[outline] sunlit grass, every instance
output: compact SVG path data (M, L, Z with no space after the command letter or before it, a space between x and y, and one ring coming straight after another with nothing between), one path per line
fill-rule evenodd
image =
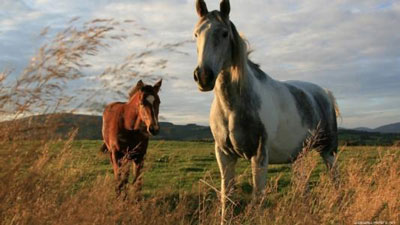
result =
M41 224L45 220L50 224L63 223L61 224L92 223L112 223L131 224L133 220L146 224L214 224L219 222L219 206L218 193L220 181L212 143L193 142L151 141L146 158L141 191L131 185L127 188L127 200L118 199L115 193L113 177L108 155L98 152L102 141L72 141L20 142L16 150L14 143L7 143L0 148L0 154L9 162L1 163L1 194L2 202L0 218L3 224ZM315 161L317 166L310 171L312 175L306 185L308 190L300 190L294 184L303 185L292 181L295 177L291 165L270 165L268 175L269 182L264 204L255 208L251 203L251 172L247 160L238 160L236 190L233 198L238 204L230 221L234 224L290 224L298 222L300 224L347 224L359 220L375 220L398 221L400 177L398 178L400 151L393 147L346 147L341 151L339 161L341 180L336 187L330 180L318 153L314 152L307 155L307 162ZM60 220L67 213L69 220ZM295 170L307 170L306 166Z

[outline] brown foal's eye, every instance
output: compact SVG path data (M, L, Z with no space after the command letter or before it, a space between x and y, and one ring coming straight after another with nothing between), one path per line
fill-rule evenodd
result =
M198 36L198 34L196 33L194 35L196 39Z

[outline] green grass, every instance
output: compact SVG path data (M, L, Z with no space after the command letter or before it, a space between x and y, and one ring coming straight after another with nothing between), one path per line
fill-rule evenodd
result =
M94 224L132 224L132 221L141 221L140 224L216 224L219 220L219 210L218 191L220 187L220 175L214 153L214 144L206 142L151 141L145 159L142 188L139 194L133 185L129 185L127 190L128 200L119 202L114 189L113 174L108 155L100 152L101 141L84 141L27 141L3 143L0 147L0 199L4 199L0 207L0 219L6 224L43 224L42 221L52 221L47 224L83 224ZM312 152L302 159L295 169L291 164L269 165L267 193L262 206L255 208L250 204L252 188L250 162L240 158L237 163L235 192L231 198L237 204L231 217L233 224L267 224L266 221L272 221L276 224L333 224L332 219L338 223L350 223L366 218L392 219L396 217L399 206L397 201L399 182L398 178L400 151L396 147L344 147L339 154L339 164L341 172L340 186L336 187L327 179L326 168L317 152ZM311 171L311 178L306 180L296 174L304 175ZM153 216L149 217L149 209ZM305 183L307 188L302 188Z
M214 152L214 144L206 142L155 141L151 141L145 158L145 164L143 172L143 193L148 196L155 193L166 192L170 193L191 192L196 190L201 179L219 190L220 184L220 176ZM71 145L69 161L63 164L68 169L80 169L85 171L75 184L71 185L72 190L76 190L84 186L89 185L99 176L113 176L112 168L109 159L109 155L99 152L102 141L92 141L85 140L81 141L73 141ZM347 163L354 158L367 158L371 165L379 158L379 154L386 151L394 151L378 147L346 147L341 151L339 159L339 164ZM290 183L292 175L291 164L269 165L268 180L273 181L279 177L278 186L278 192L284 194ZM251 170L249 161L243 159L239 159L236 167L237 187L246 195L250 195L252 190L251 183ZM311 177L311 181L318 181L320 173L327 172L318 153L312 153L318 160L318 164ZM51 154L57 154L64 146L64 142L58 142L55 144L51 144L50 150ZM29 146L35 146L30 143L24 145L27 151L29 151Z

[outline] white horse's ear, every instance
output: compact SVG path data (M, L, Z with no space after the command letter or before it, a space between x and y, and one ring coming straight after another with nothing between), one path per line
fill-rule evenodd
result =
M206 16L205 15L209 12L208 11L206 4L204 0L197 0L196 3L196 10L199 16L200 17Z
M154 91L157 93L158 93L162 84L162 79L160 79L153 87Z
M229 18L230 9L230 5L229 0L221 0L220 5L220 11L222 15L226 18Z

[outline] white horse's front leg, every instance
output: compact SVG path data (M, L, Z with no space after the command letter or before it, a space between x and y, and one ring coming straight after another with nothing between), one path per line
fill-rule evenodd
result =
M259 198L264 196L265 192L267 178L268 158L268 153L266 149L261 149L264 151L259 151L257 155L252 157L251 160L252 173L253 183L253 195L254 199L258 200Z
M234 181L235 169L235 165L237 160L236 156L233 156L227 155L216 145L215 147L216 157L219 167L221 175L221 205L222 203L221 210L221 224L225 224L226 219L226 215L228 200L233 190Z

